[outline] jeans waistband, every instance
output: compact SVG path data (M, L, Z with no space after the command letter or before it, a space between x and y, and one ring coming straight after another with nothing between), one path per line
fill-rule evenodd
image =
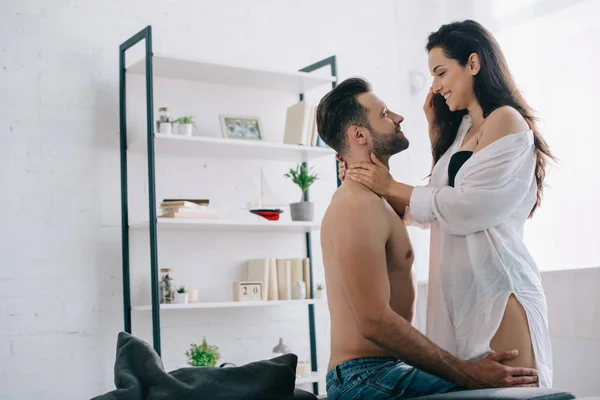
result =
M339 378L343 379L352 374L358 372L373 368L381 364L392 361L397 361L397 359L393 357L366 357L362 358L359 358L343 362L339 364L334 367L327 373L328 377L332 377L335 373L339 374Z

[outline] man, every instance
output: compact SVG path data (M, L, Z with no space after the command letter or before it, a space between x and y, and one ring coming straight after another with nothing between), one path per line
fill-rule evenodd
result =
M327 377L327 392L330 399L383 399L408 398L463 389L536 384L537 370L504 366L499 362L516 357L517 351L492 354L473 364L455 358L430 341L411 325L414 312L415 292L412 275L413 253L405 225L386 200L357 182L346 180L333 196L322 223L321 240L331 319L331 353ZM352 78L341 83L322 99L317 110L318 130L323 141L339 153L349 166L360 161L370 161L372 152L387 168L391 156L406 149L409 143L400 128L403 117L388 110L385 105L373 92L369 83L359 78Z

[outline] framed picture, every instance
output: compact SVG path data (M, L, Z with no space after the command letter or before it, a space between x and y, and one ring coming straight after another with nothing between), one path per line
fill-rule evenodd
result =
M222 132L224 138L241 139L262 140L260 121L258 117L227 115L219 115L220 119Z

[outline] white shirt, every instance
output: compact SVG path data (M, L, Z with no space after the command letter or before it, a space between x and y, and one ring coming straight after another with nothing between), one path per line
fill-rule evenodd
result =
M523 242L523 227L536 200L535 157L532 130L503 137L473 154L462 166L456 175L454 187L448 186L448 165L451 157L459 148L471 124L471 117L466 114L459 128L455 142L434 166L428 186L414 187L405 221L410 224L411 219L421 226L429 224L431 229L429 282L427 306L426 335L435 343L456 357L464 360L475 361L492 352L489 345L501 322L509 296L513 293L526 311L541 387L552 387L552 352L548 328L546 299L541 283L539 271Z

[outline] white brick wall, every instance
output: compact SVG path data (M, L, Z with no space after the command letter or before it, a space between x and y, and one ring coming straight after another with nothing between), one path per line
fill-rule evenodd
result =
M123 328L122 313L118 137L118 45L148 24L154 27L154 50L237 64L293 70L336 53L340 78L361 74L371 80L383 100L407 116L406 128L416 152L427 144L420 107L424 93L409 93L408 71L425 69L424 37L443 20L444 7L434 11L418 8L407 1L250 1L74 1L8 0L0 3L0 204L4 212L0 240L0 399L72 399L88 398L113 389L113 367L116 335ZM163 347L167 369L185 363L183 352L190 342L204 336L221 347L223 361L243 362L268 355L280 335L302 359L308 359L307 307L284 309L174 311L163 315ZM267 253L262 243L273 236L220 235L215 237L160 235L160 262L173 264L177 279L212 283L215 295L222 294L217 285L229 283L245 258ZM239 204L225 202L229 189L221 179L231 179L239 190L239 201L248 194L239 182L257 177L259 167L252 164L242 171L222 162L171 161L186 169L173 175L164 158L157 164L158 198L181 186L200 196L204 177L223 187L209 192L223 210L235 210ZM132 289L135 301L143 300L146 269L142 264L148 234L137 232L131 234L134 268ZM409 158L396 160L400 177L415 184L428 173L429 160ZM132 203L139 204L134 212L146 213L145 183L135 185L133 175L145 182L142 157L132 157ZM320 367L326 366L328 354L328 315L324 307L317 307L317 329ZM332 162L324 164L325 178L314 186L312 197L321 203L317 212L322 212L335 181ZM302 256L301 237L284 238L273 256ZM150 313L134 313L134 333L150 341ZM219 258L205 251L219 238L233 244ZM279 118L274 114L264 118L277 141ZM188 104L159 89L156 94L171 104ZM317 274L322 274L317 234L313 245ZM260 105L282 107L282 101L261 97ZM426 249L426 237L415 238L415 247ZM285 196L298 197L296 192L285 192ZM177 89L193 88L180 84Z

